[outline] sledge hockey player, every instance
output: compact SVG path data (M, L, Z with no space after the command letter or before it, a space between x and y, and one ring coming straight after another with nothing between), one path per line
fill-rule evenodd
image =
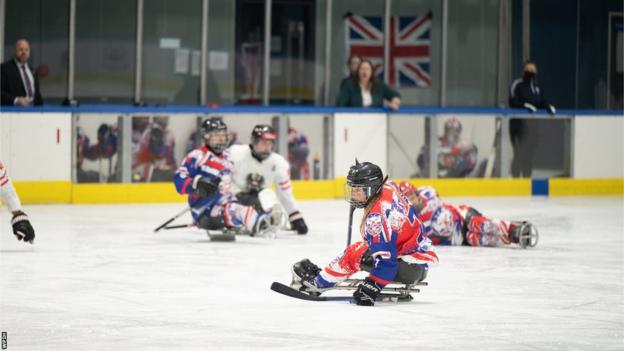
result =
M226 148L228 141L227 126L220 118L212 118L203 122L201 127L202 137L205 145L190 152L184 159L174 176L174 183L179 194L188 194L188 201L194 222L199 228L210 230L238 229L245 228L252 236L265 234L267 230L272 229L270 223L270 212L257 212L252 206L246 206L236 202L230 190L231 185L232 161Z
M274 129L268 125L259 124L254 127L251 134L251 145L233 145L228 149L234 164L232 192L242 204L253 206L259 211L271 211L260 203L262 198L276 198L275 193L268 187L273 183L277 191L277 197L286 212L291 228L299 234L304 234L308 233L308 228L296 204L292 191L290 175L290 165L283 157L273 151L277 135ZM279 206L273 209L279 211Z
M456 206L443 202L434 188L430 186L423 186L416 189L408 182L404 182L399 185L402 192L408 197L418 213L418 217L423 224L428 236L435 245L495 246L503 246L513 243L518 244L523 248L536 246L538 238L537 229L528 221L510 221L486 217L472 207L465 205Z
M445 122L444 129L444 135L438 138L438 153L437 157L438 163L438 174L439 178L467 177L474 169L478 159L478 150L475 144L461 141L462 123L453 117ZM417 163L422 172L425 168L426 157L425 146L423 146L418 156Z
M388 181L378 166L368 162L357 162L349 169L345 191L345 198L353 208L363 208L364 213L360 229L364 241L357 242L347 247L345 251L322 270L307 259L298 262L292 267L294 288L301 284L300 290L312 294L319 294L330 289L356 272L363 270L370 272L354 293L352 298L357 305L372 306L383 288L391 282L399 282L405 284L413 284L425 279L428 269L428 264L437 262L438 258L432 247L430 240L424 235L421 223L417 219L415 210L401 193L396 184Z
M2 198L3 202L7 204L9 210L13 216L11 222L13 232L17 239L33 244L35 233L27 215L21 209L21 202L9 177L6 168L0 160L0 197Z

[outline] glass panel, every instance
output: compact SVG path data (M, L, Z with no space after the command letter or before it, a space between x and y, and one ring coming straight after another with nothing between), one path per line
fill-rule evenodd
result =
M455 0L449 2L448 18L447 75L447 106L494 106L496 99L497 67L498 0Z
M81 114L76 116L76 142L77 146L76 167L76 178L79 183L103 183L120 182L121 178L120 169L121 164L120 153L121 140L119 139L118 118L117 114Z
M76 11L76 26L75 97L82 102L118 102L129 103L133 100L136 54L136 23L137 7L136 2L120 0L78 0ZM111 20L114 16L115 22Z
M235 22L236 7L236 2L229 0L209 0L209 7L208 48L207 94L207 101L209 105L222 104L233 104L235 101L235 88L236 56L235 51L236 47L235 42L235 25L240 25Z
M323 157L325 157L328 143L324 136L323 115L302 115L298 114L285 117L288 118L288 160L291 166L291 179L296 180L301 180L322 179L325 171Z
M177 114L172 116L162 115L152 116L140 115L132 116L132 182L171 182L175 171L186 153L187 144L196 128L196 115Z
M67 87L68 20L69 6L69 0L7 0L5 6L5 15L4 59L11 59L14 55L15 42L19 39L24 38L30 41L31 53L30 62L40 79L40 88L44 103L59 103L66 97Z
M332 62L329 86L330 92L330 105L334 105L339 93L341 81L350 74L346 63L350 54L365 54L366 57L372 59L377 68L377 73L382 73L383 45L382 27L384 11L384 0L371 0L364 2L357 0L345 0L343 1L333 1L332 16L332 30L333 34L332 39L331 50ZM361 34L354 32L352 36L347 36L346 29L348 15L354 15L367 17L363 23L369 33L365 39L360 39ZM366 49L357 45L359 41L365 41L365 46L369 48L363 52L359 49Z
M264 19L265 8L264 1L256 0L237 0L236 7L236 102L242 104L262 104L263 71Z
M437 127L438 151L437 157L439 178L463 178L484 177L495 137L496 131L496 122L494 116L490 117L463 115L459 116L449 115L438 115ZM493 175L497 175L498 171L493 167Z
M421 115L413 115L389 114L388 131L388 175L392 178L404 178L427 177L425 166L427 155L425 152L425 116Z
M316 9L314 0L301 0L294 2L277 0L273 2L272 14L271 35L270 104L313 104L315 100L315 52L318 44L324 43L323 38L315 38L317 21L316 20Z
M180 0L175 2L164 0L149 0L144 3L143 62L142 100L149 103L199 104L201 29L201 22L202 4L201 0Z
M623 6L622 1L616 0L593 1L587 0L580 0L579 24L578 33L578 77L577 108L583 108L604 109L609 108L622 109L622 40L622 19ZM619 39L615 20L619 15ZM609 96L614 103L619 98L619 108L617 103L608 104ZM619 60L617 56L618 48L616 43L619 43ZM609 62L612 64L610 71L608 66ZM611 38L609 43L609 32L611 32ZM616 64L620 62L619 71ZM609 86L609 82L613 82L613 86Z
M435 0L411 0L407 1L393 1L391 12L395 26L391 42L391 59L394 64L390 67L389 83L397 88L402 97L402 103L409 105L419 105L434 106L439 105L440 79L442 11L442 2Z
M565 177L570 175L570 145L571 136L570 119L559 115L557 119L519 118L511 119L509 131L513 154L511 165L511 173L512 177L534 178Z

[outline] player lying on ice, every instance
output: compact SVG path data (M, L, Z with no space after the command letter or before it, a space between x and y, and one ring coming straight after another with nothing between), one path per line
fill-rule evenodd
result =
M378 166L368 162L361 163L357 161L349 170L345 187L345 198L353 208L362 208L364 212L360 230L364 241L357 242L347 247L345 251L322 270L306 258L293 266L293 287L310 294L318 294L331 289L355 273L364 270L370 273L357 288L353 295L353 301L359 305L372 306L383 288L391 282L397 282L405 284L414 284L425 279L430 264L439 261L429 239L424 235L422 226L416 215L415 210L404 195L399 190L397 185L387 180Z
M258 212L253 206L246 206L236 202L230 191L233 166L229 153L226 149L228 142L227 125L219 118L212 118L202 122L201 131L205 145L190 152L184 159L174 176L174 183L179 194L188 194L188 201L194 222L198 227L209 231L234 229L235 230L244 229L253 236L266 234L273 229L270 210L273 205L267 205L268 211ZM275 199L262 199L275 203Z
M495 246L502 246L514 243L519 245L523 248L536 246L538 239L538 233L536 228L530 223L526 221L510 221L486 217L472 207L465 205L456 206L443 202L434 188L430 186L422 186L416 189L408 182L402 182L399 188L418 212L418 217L423 224L428 236L435 245Z
M273 151L277 136L275 130L269 125L259 124L252 129L250 145L232 145L228 150L234 165L232 180L232 190L241 204L253 206L259 211L266 210L260 200L261 195L273 198L277 197L285 210L290 224L290 228L300 234L308 233L308 228L298 208L292 192L290 173L290 165L286 159ZM277 195L269 187L272 183L275 187ZM275 212L282 209L278 206L274 208ZM278 213L274 213L274 217L278 217Z

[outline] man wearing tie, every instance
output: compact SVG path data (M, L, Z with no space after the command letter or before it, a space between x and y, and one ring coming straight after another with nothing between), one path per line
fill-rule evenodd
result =
M30 56L30 46L28 40L21 39L16 42L15 49L15 58L2 63L0 72L1 88L1 105L27 106L34 105L42 105L43 102L39 87L39 81L37 75L28 63Z

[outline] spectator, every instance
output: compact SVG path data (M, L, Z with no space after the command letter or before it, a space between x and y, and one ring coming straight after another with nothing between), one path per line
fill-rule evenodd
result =
M291 178L296 180L303 179L307 180L310 179L310 167L307 158L309 154L309 147L307 137L303 132L299 132L294 128L288 128L288 158L291 168Z
M173 177L176 168L176 164L174 156L175 140L172 133L168 127L168 117L154 117L152 122L150 122L140 139L138 152L133 157L132 167L133 169L133 181L138 182L147 182L170 181Z
M349 83L356 78L357 73L358 69L359 66L362 61L362 57L355 55L351 55L353 56L350 56L346 63L347 67L349 71L349 75L342 80L340 84L340 91L342 91L345 84Z
M357 75L353 80L347 82L341 89L337 104L338 106L349 107L382 107L384 100L389 101L388 106L394 110L398 110L400 103L400 95L382 81L376 79L374 75L374 69L372 63L367 60L362 60L358 68Z
M28 41L24 39L19 39L15 45L15 57L3 63L0 70L1 90L1 104L6 105L27 106L34 105L38 106L43 104L43 100L40 92L38 76L35 71L28 63L30 56L30 46Z
M531 118L527 119L510 119L509 131L513 150L513 158L511 168L512 177L531 177L535 148L537 144L539 135L537 120ZM545 108L553 116L556 112L555 107L547 102L543 95L543 93L537 83L537 66L533 61L527 60L523 65L523 74L522 78L514 80L510 87L509 106L515 108L525 108L532 113L537 111L537 108Z

